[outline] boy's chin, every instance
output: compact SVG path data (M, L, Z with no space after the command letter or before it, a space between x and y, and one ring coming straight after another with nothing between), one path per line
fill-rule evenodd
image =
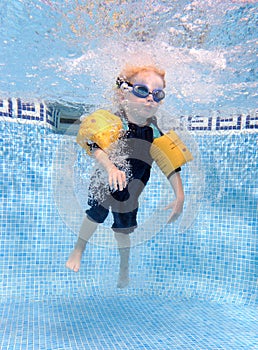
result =
M147 119L154 116L158 109L158 107L157 106L141 104L134 104L130 106L131 110L135 116L137 116L142 117Z

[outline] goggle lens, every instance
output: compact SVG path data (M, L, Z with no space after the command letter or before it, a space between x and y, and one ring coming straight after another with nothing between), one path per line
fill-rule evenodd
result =
M139 97L143 97L144 98L148 96L149 94L149 88L148 90L147 86L138 85L134 85L133 88L133 92L139 96Z
M165 98L165 93L164 91L159 89L155 89L152 93L154 101L157 101L158 102Z

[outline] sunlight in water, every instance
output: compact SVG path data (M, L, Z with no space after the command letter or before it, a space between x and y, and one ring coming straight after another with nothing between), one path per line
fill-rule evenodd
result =
M2 41L0 73L1 77L1 96L34 97L52 101L73 102L96 104L110 103L110 96L114 79L125 63L156 63L167 71L167 94L166 105L178 114L194 113L201 110L237 108L245 108L247 101L250 108L256 108L257 81L254 74L257 68L256 49L256 36L257 4L253 1L172 1L125 1L121 0L107 1L56 1L44 0L36 2L27 0L17 2L15 6L6 0L2 0L1 35ZM20 22L13 19L15 12Z

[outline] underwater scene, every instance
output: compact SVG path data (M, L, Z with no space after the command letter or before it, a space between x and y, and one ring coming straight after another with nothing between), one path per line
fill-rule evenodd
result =
M136 1L110 0L106 1L58 0L2 0L0 6L1 39L0 62L0 215L0 346L1 350L162 349L257 349L257 206L258 192L257 135L258 125L257 102L257 30L258 8L256 1L218 0L213 1L165 0ZM103 195L102 183L109 181L106 173L75 139L84 119L102 109L117 115L117 100L120 90L131 98L150 99L161 106L155 113L157 121L154 134L160 130L166 135L173 130L180 138L178 149L191 154L179 172L185 196L182 211L176 221L168 223L173 208L170 203L177 198L178 185L171 185L158 161L151 163L151 176L139 197L137 227L126 237L127 247L121 247L116 231L111 228L114 219L111 212L88 241L78 272L66 265L80 237L85 214L91 207L88 197L94 192L95 197ZM141 90L136 86L118 89L117 80L126 65L156 67L165 72L165 87L147 87L144 78L139 83ZM123 255L130 246L129 279L120 284ZM127 172L126 151L121 142L120 165ZM144 152L147 143L137 140L134 148ZM129 169L126 180L131 176Z

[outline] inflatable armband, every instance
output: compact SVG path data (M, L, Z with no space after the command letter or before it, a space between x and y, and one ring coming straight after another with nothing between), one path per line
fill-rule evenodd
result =
M119 138L122 128L122 122L120 118L111 113L106 110L100 109L89 115L83 119L76 139L77 143L86 150L89 155L91 155L90 147L89 143L95 143L102 149L106 149L114 142Z
M186 146L175 132L172 130L166 134L162 136L155 139L154 140L151 146L150 152L151 156L155 161L163 173L169 178L172 173L178 168L187 162L192 160L193 158L190 152Z

